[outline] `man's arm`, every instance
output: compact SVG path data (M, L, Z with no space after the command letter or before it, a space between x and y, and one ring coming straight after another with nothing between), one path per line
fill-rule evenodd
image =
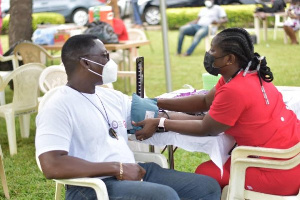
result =
M199 22L200 17L199 15L196 19L190 22L187 23L190 24L197 24L198 20Z
M91 162L78 158L67 155L67 151L54 150L56 151L52 151L46 152L40 155L39 158L42 170L46 178L51 179L65 179L72 178L89 177L112 176L116 177L119 180L141 180L145 174L145 170L137 164L133 163L122 163L123 171L123 176L120 169L121 165L120 162L105 162L99 163Z
M217 21L213 21L212 24L219 26L227 22L228 22L228 18L227 17L223 17L221 18Z

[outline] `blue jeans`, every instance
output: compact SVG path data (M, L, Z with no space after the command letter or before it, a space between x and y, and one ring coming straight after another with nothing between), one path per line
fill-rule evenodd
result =
M196 47L202 39L203 38L208 35L208 26L202 26L195 24L188 24L181 27L180 26L179 35L177 51L178 54L181 54L182 46L185 35L192 36L194 36L193 41L191 45L188 49L186 53L189 55L191 55Z
M139 11L139 7L137 3L137 0L136 2L134 1L132 1L133 11L134 18L135 24L140 25L142 25L141 17Z
M110 200L180 200L178 199L187 200L220 200L221 190L217 181L210 177L198 174L175 171L176 170L165 169L154 163L141 163L140 165L146 170L146 174L143 179L145 181L119 181L114 178L107 178L103 180L106 185L109 197ZM66 200L80 200L84 199L89 200L96 200L96 193L92 188L73 186L68 186L66 193Z

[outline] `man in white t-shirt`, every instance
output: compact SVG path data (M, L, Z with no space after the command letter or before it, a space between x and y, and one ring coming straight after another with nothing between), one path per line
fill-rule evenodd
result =
M55 93L44 105L39 112L36 121L37 128L36 137L36 155L40 162L43 173L48 179L61 179L85 177L97 177L103 180L106 185L108 193L110 199L161 199L168 200L191 199L220 200L220 187L215 180L207 176L165 169L154 163L135 163L134 155L127 145L127 129L131 127L131 102L126 95L110 89L95 86L114 82L117 78L117 65L110 59L109 55L102 42L94 35L77 35L70 38L64 45L62 49L62 59L68 78L68 84L60 88ZM96 199L96 192L91 188L66 185L66 199L74 200L78 199Z
M177 50L177 55L181 55L182 47L183 42L185 35L192 36L194 36L193 41L191 45L183 56L190 56L193 52L196 47L200 42L202 39L208 35L209 26L212 24L216 25L220 25L227 22L227 18L226 13L224 9L218 5L214 5L214 0L206 0L205 5L206 7L201 9L198 15L197 19L181 27L180 26L179 34Z

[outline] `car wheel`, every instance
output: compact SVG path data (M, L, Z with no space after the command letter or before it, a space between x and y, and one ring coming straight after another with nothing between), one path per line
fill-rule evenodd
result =
M239 1L234 1L229 4L231 5L239 5L243 4Z
M150 25L158 25L160 22L161 17L160 14L159 7L153 6L147 8L146 9L144 13L144 20Z
M88 22L88 12L84 9L78 9L74 11L72 15L72 22L76 24L77 25L78 25L82 26L87 24Z

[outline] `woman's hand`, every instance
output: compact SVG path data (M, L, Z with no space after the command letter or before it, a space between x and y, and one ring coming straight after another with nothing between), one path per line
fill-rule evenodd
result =
M141 140L141 141L149 138L153 136L153 135L157 130L157 129L159 122L160 119L158 118L149 118L139 122L133 122L131 123L135 126L144 127L140 130L136 131L135 135L136 135L137 140Z

